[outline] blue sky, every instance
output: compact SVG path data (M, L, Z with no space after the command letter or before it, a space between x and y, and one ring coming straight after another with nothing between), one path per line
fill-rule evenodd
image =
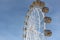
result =
M0 40L23 40L22 34L23 36L23 31L24 19L26 18L24 18L29 7L29 5L35 0L0 0ZM60 26L59 28L60 24L60 0L41 0L45 2L47 7L49 7L50 10L48 14L47 12L47 16L50 16L52 18L52 22L51 23L47 25L47 28L52 30L53 33L52 36L47 38L49 40L60 40Z

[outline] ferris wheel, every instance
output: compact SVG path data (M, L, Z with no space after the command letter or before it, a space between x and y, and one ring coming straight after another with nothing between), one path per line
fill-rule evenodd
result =
M46 12L47 14L49 10L48 7L45 7L45 3L43 1L37 0L35 1L31 4L29 9L26 15L24 23L24 29L23 27L24 32L24 36L23 34L24 40L45 40L46 35L48 37L50 37L52 34L51 30L50 30L46 28L46 24L51 22L52 19L49 17L45 16Z

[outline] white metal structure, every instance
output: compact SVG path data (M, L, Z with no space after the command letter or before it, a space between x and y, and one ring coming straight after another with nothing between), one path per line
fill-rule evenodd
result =
M27 13L25 20L24 24L25 22L24 26L25 30L24 31L24 40L46 40L44 34L44 29L46 29L46 22L45 24L44 19L45 15L44 14L46 13L43 13L41 8L38 6L36 6L30 9L29 10Z

